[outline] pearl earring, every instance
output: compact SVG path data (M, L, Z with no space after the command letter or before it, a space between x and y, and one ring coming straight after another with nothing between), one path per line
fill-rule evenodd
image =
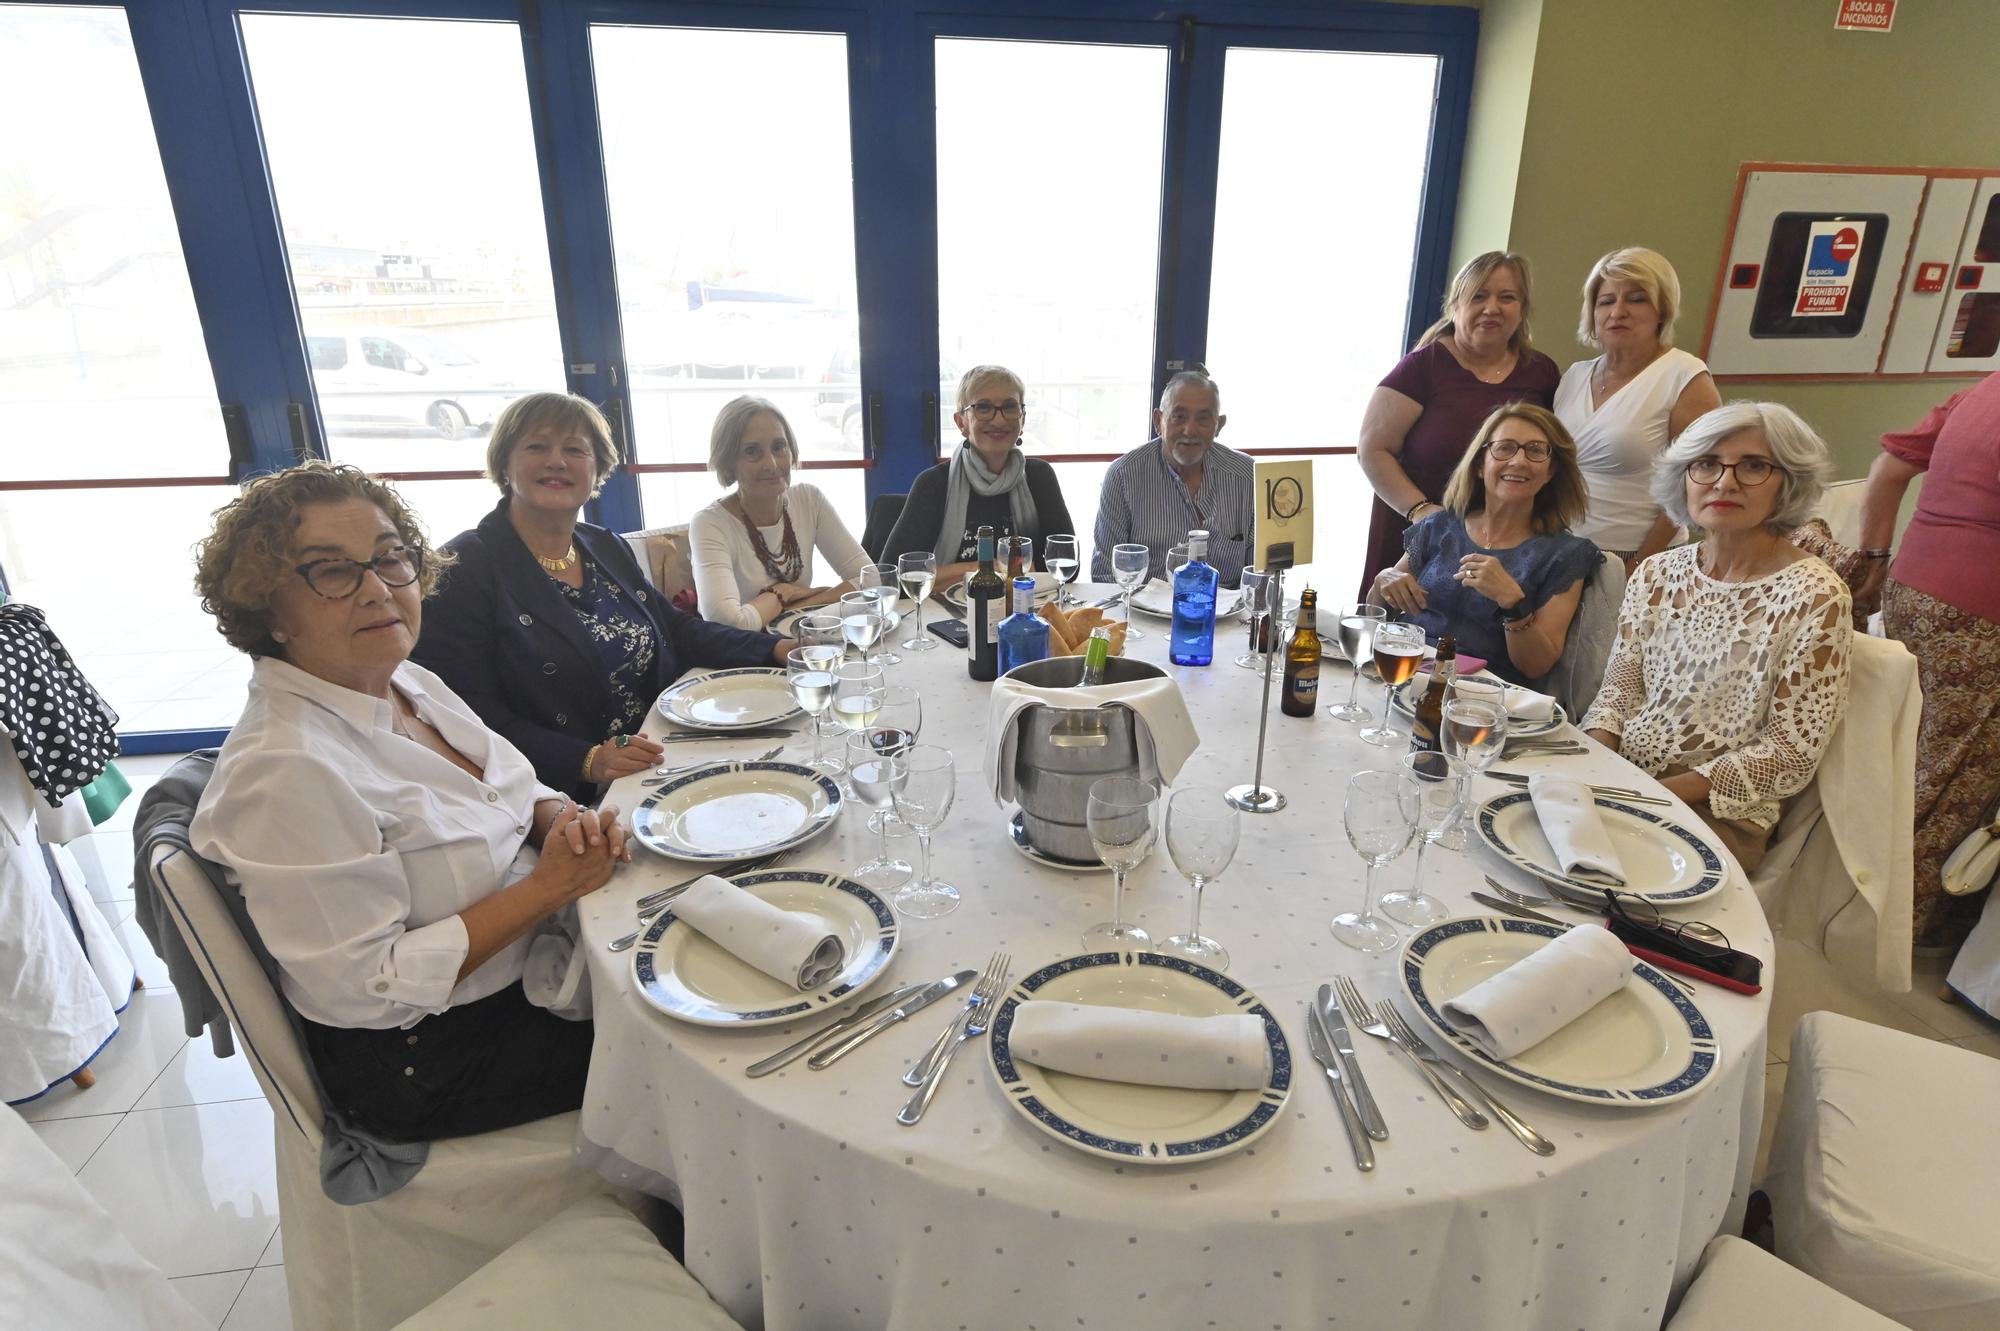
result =
M271 635L275 642L283 643L288 640L287 635L283 632L274 630Z

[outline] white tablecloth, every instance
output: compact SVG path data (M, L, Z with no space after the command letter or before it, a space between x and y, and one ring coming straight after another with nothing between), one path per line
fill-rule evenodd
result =
M927 1117L914 1129L893 1120L909 1092L899 1079L954 1009L941 1004L819 1074L799 1063L754 1081L742 1069L806 1031L807 1024L745 1033L690 1027L655 1013L632 989L628 957L603 945L633 927L633 898L696 870L647 854L581 907L596 996L597 1041L582 1123L587 1139L666 1182L687 1214L687 1267L740 1322L782 1331L864 1328L1210 1326L1240 1328L1501 1326L1655 1328L1712 1236L1739 1223L1761 1117L1767 998L1697 986L1722 1045L1724 1066L1702 1095L1676 1106L1614 1112L1492 1082L1559 1149L1541 1159L1497 1126L1476 1134L1458 1124L1393 1050L1357 1032L1360 1058L1392 1129L1373 1175L1358 1174L1322 1077L1307 1055L1303 1005L1322 981L1345 971L1372 997L1394 991L1394 955L1368 958L1333 939L1325 921L1358 901L1363 874L1339 818L1346 774L1394 764L1401 752L1372 748L1323 711L1308 722L1273 713L1266 776L1291 799L1282 814L1244 817L1240 850L1205 902L1203 930L1230 948L1233 974L1276 1011L1300 1068L1282 1121L1259 1142L1226 1158L1180 1167L1122 1166L1077 1153L1035 1130L1004 1104L981 1044L964 1049ZM890 679L923 688L924 739L958 755L958 803L935 842L937 872L965 894L959 910L940 921L907 921L891 981L933 977L1011 949L1015 977L1079 950L1082 929L1109 915L1110 876L1065 874L1029 862L1008 843L1003 816L979 782L985 693L951 648L904 654ZM1233 664L1244 630L1225 623L1212 668L1176 670L1205 743L1181 779L1248 780L1261 681ZM1184 930L1190 893L1162 847L1128 881L1127 909L1159 938ZM1734 871L1730 887L1697 911L1771 966L1771 937L1754 897ZM1469 836L1464 855L1432 849L1426 879L1456 909L1502 865ZM792 863L835 870L869 857L874 844L857 806ZM1608 752L1559 761L1586 780L1645 781ZM1166 625L1152 620L1131 654L1164 663ZM1328 663L1322 701L1346 693L1346 671ZM1385 869L1385 886L1408 881L1408 856ZM641 793L629 780L610 797L629 811ZM1379 707L1381 688L1366 682L1361 697Z

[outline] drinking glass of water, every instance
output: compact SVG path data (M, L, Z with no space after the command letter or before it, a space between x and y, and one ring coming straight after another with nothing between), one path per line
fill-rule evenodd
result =
M1068 589L1077 579L1080 573L1079 545L1076 536L1069 534L1058 534L1044 537L1043 567L1058 580L1057 606L1064 608L1072 604Z
M885 621L875 588L871 590L850 592L841 597L838 607L845 641L861 652L864 661L871 661L871 649L884 637Z
M902 658L887 648L901 621L899 574L897 565L875 563L864 565L857 576L856 585L858 590L873 592L883 617L883 629L880 642L882 648L874 657L884 665L900 664Z
M1328 709L1328 714L1342 721L1357 723L1369 718L1371 711L1358 703L1358 685L1363 665L1372 658L1375 629L1387 620L1384 607L1362 604L1354 604L1341 608L1337 622L1338 641L1353 669L1348 700Z
M814 740L814 753L809 765L816 770L837 773L841 770L840 760L824 756L819 720L832 705L835 681L833 670L840 653L838 647L805 647L790 651L787 660L788 681L795 701L809 714Z
M897 560L897 578L904 598L913 602L917 626L912 638L899 644L904 650L923 651L935 649L938 643L925 633L924 602L931 595L935 582L937 563L933 552L902 554Z

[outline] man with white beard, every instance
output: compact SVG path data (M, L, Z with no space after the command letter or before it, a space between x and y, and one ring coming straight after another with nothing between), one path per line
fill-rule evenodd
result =
M1144 543L1150 551L1149 577L1163 577L1169 548L1184 541L1189 530L1206 529L1211 533L1207 561L1218 570L1222 586L1237 586L1252 538L1254 465L1249 458L1215 441L1225 422L1216 383L1205 373L1185 370L1169 378L1152 418L1156 437L1113 463L1105 475L1094 535L1092 579L1099 582L1111 582L1111 547L1121 543Z

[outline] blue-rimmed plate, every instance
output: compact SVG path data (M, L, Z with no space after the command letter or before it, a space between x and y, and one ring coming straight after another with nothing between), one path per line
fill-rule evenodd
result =
M1469 1060L1525 1086L1584 1103L1633 1108L1676 1102L1698 1093L1720 1069L1721 1047L1709 1022L1698 1006L1668 976L1635 958L1633 974L1621 989L1545 1040L1507 1060L1495 1058L1452 1029L1438 1010L1444 1003L1540 949L1565 931L1556 926L1509 918L1469 917L1442 922L1419 932L1402 950L1400 974L1408 1005L1441 1038Z
M733 877L730 882L779 908L812 917L844 942L846 962L839 974L808 993L799 992L729 954L669 910L652 923L633 950L632 965L636 985L647 1002L668 1016L695 1024L717 1026L759 1026L784 1022L845 1003L885 972L899 944L899 925L887 902L865 886L835 874L785 868Z
M839 785L810 767L778 761L720 762L669 781L652 792L633 812L633 833L643 846L671 858L695 862L722 862L751 858L796 846L824 832L837 818L842 798Z
M664 691L655 704L662 715L676 724L700 730L724 731L767 726L803 714L791 691L786 669L748 667L715 671L685 678Z
M1704 836L1665 813L1607 796L1596 796L1595 801L1603 827L1624 868L1627 885L1622 891L1643 897L1660 907L1676 907L1703 900L1720 890L1727 876L1722 854ZM1538 822L1529 792L1515 791L1497 796L1480 805L1473 820L1479 837L1501 858L1569 897L1602 905L1604 884L1570 876L1561 870Z
M1192 961L1150 953L1106 952L1075 957L1042 967L1016 984L1005 998L989 1032L989 1059L1006 1098L1036 1128L1079 1150L1115 1161L1151 1165L1169 1165L1215 1158L1244 1147L1271 1127L1288 1097L1293 1076L1289 1047L1275 1019L1253 991L1226 976ZM1273 1067L1267 1085L1253 1090L1215 1091L1135 1085L1054 1072L1013 1058L1009 1041L1016 1007L1030 998L1134 1008L1192 1016L1254 1014L1263 1020Z

